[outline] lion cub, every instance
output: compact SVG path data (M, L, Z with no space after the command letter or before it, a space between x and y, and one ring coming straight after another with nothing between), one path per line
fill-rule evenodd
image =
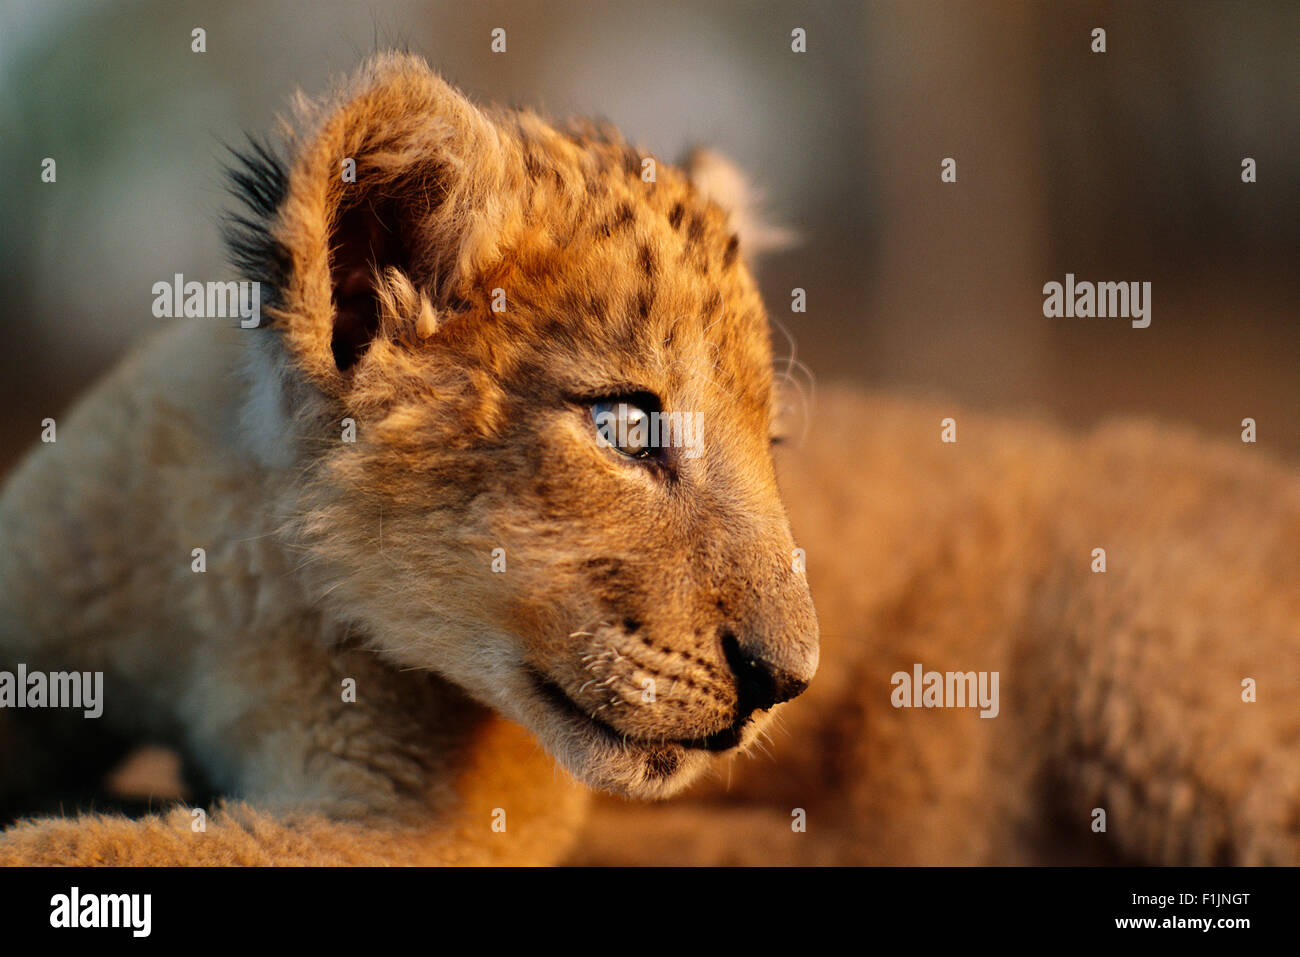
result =
M233 177L250 210L230 236L236 262L268 303L261 329L184 322L113 372L9 478L0 509L0 803L2 820L82 801L133 740L163 741L185 755L191 784L215 801L143 817L34 818L0 833L0 863L1004 863L1130 860L1170 863L1300 863L1300 475L1254 450L1147 424L1118 424L1075 438L1037 423L830 389L819 397L811 430L777 459L825 632L820 631L773 473L774 377L767 319L745 260L771 238L744 205L737 172L705 153L678 170L630 149L611 130L477 108L409 56L375 59L330 99L299 102L283 161L256 147ZM91 709L52 708L50 676L78 674L100 691ZM672 796L700 777L703 783L678 804L644 808L604 798L580 835L588 786L633 799ZM764 735L768 760L728 761Z
M223 800L206 810L181 807L137 819L108 815L27 820L0 835L0 862L129 864L547 862L565 855L582 814L586 785L644 799L677 793L716 758L752 744L778 705L802 692L818 667L818 625L773 474L773 370L766 316L722 190L736 176L707 154L681 170L662 163L646 178L644 157L603 126L552 127L531 112L489 112L470 103L411 56L375 58L329 99L297 102L284 162L258 146L232 175L250 210L231 233L236 263L267 303L261 329L187 321L122 363L17 470L0 500L0 670L102 673L102 717L51 709L0 709L0 799L8 818L85 794L131 740L165 741L184 754L192 779Z

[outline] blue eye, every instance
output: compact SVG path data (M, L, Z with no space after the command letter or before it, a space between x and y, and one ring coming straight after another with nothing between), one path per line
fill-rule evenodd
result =
M651 423L650 414L640 406L629 401L597 401L590 406L596 428L597 440L602 447L611 447L630 458L644 458L653 454L655 448L651 443Z

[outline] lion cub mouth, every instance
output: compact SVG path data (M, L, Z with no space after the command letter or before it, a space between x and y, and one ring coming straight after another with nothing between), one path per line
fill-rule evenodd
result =
M591 727L613 744L624 747L632 747L652 753L671 753L671 749L720 753L735 749L741 745L745 730L752 721L753 715L746 715L733 725L704 737L684 739L661 738L651 739L625 734L583 709L570 699L559 685L539 672L532 671L531 676L539 692L556 708L571 718Z

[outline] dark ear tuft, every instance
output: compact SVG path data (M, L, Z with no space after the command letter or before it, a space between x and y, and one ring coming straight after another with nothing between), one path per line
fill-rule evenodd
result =
M353 374L380 338L419 341L437 329L439 312L463 300L477 274L498 259L520 183L509 130L444 82L417 58L385 53L363 64L350 79L322 98L294 97L292 117L283 122L288 163L259 141L238 153L230 179L247 210L230 220L227 235L235 263L273 287L272 323L290 369L327 394L343 398L357 386Z
M272 235L272 223L288 192L287 172L283 163L268 144L250 135L245 149L228 148L232 158L225 171L233 194L243 207L242 212L228 212L224 219L222 233L231 264L248 279L262 283L262 301L270 305L278 303L281 289L290 269L289 253Z

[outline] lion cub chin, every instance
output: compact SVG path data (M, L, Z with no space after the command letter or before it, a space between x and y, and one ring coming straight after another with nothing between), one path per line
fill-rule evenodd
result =
M120 742L152 737L180 747L201 786L224 798L196 830L189 812L74 822L38 818L0 836L0 860L145 863L551 860L564 851L584 792L553 769L548 753L582 783L635 798L678 792L716 758L750 745L778 706L806 688L818 665L818 625L772 470L774 383L768 323L747 259L770 238L745 207L737 172L709 153L676 168L629 147L612 129L583 122L554 127L533 113L478 108L411 56L378 56L327 98L298 98L282 149L254 144L231 175L247 210L232 220L228 239L241 280L259 282L259 327L189 320L119 366L13 474L0 502L1 667L103 673L103 717L73 722L49 712L0 712L1 799L9 817L93 786Z

